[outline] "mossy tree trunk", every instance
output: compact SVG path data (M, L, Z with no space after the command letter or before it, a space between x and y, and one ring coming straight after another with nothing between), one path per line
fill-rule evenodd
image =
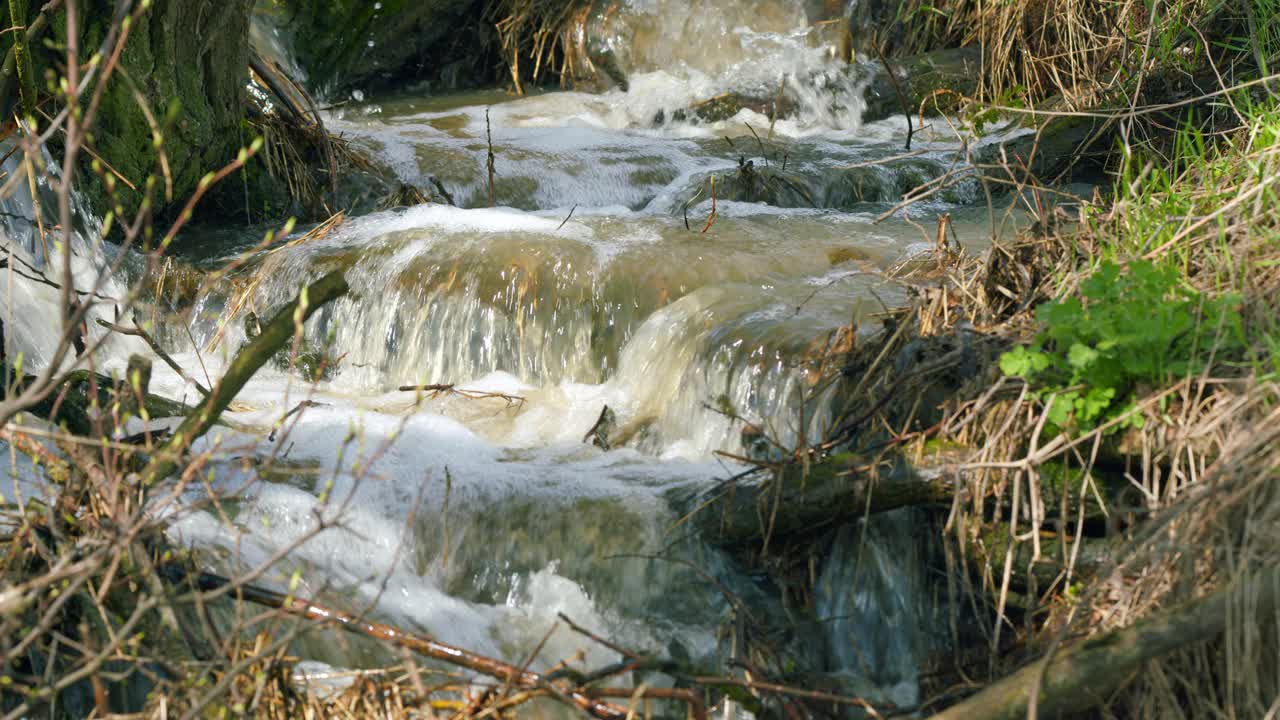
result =
M130 215L139 207L148 176L158 176L156 206L162 216L167 208L180 208L204 175L228 163L251 138L242 136L249 49L249 20L254 0L155 0L132 26L117 70L108 85L90 139L92 149L128 182L117 182L119 208ZM60 7L49 20L48 27L30 47L37 87L49 94L65 64L66 10ZM80 61L85 64L101 46L116 15L117 0L78 0ZM87 158L82 188L90 189L98 212L114 209L89 170ZM12 26L11 4L33 18L44 4L38 0L16 0L0 10L4 27ZM159 166L160 151L155 142L156 130L160 128L171 181L171 194ZM139 102L143 102L160 127L154 129Z
M134 87L122 76L112 80L103 102L103 108L93 140L95 150L140 190L149 175L160 173L153 132L133 90L135 86L160 125L171 119L162 143L172 179L172 198L158 198L160 207L184 202L204 175L225 165L252 139L242 133L249 57L248 26L253 0L157 0L133 28L121 58L121 68ZM85 47L93 48L105 34L113 1L89 0ZM134 209L142 196L124 188L124 210Z

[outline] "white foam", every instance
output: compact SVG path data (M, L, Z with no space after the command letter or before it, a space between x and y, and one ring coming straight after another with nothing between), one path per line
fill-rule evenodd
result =
M510 208L485 208L467 209L438 204L425 204L402 210L380 213L356 220L346 230L345 235L371 240L395 233L411 230L436 230L446 233L458 233L462 232L491 234L524 232L549 234L553 233L584 240L593 238L590 228L571 221L561 226L560 222L540 215Z

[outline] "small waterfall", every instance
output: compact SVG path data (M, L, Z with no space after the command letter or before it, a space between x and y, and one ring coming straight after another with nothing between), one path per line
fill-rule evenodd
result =
M244 342L247 314L266 319L308 282L333 269L344 269L353 292L319 311L307 325L306 349L324 355L332 372L312 385L278 359L255 374L220 426L194 448L212 457L210 487L237 496L222 515L203 509L207 488L191 488L187 506L171 510L170 537L222 570L254 566L288 547L289 554L263 581L353 609L489 654L521 659L536 645L560 612L630 647L715 663L725 659L717 628L731 622L724 587L768 617L788 617L777 589L687 531L669 499L741 469L715 457L716 451L773 457L828 433L841 387L823 382L826 342L858 343L879 312L906 302L910 288L881 272L930 243L937 215L948 212L968 248L985 232L973 185L960 186L912 209L908 218L879 219L906 191L955 169L964 148L933 129L915 134L917 157L900 158L903 126L895 120L863 125L859 69L846 64L842 20L855 14L840 3L798 0L627 0L589 18L592 53L608 52L629 77L626 91L381 99L334 109L325 124L378 156L407 184L444 183L462 207L423 205L354 218L319 238L279 244L200 297L191 313L157 332L179 364L217 376ZM853 693L909 706L918 700L919 665L945 644L931 599L920 518L904 513L842 529L820 565L816 607L821 641L787 640L803 671L831 672ZM8 346L38 363L48 356L57 293L20 279L1 289ZM32 202L14 198L0 219L8 247L34 268L43 267L32 233ZM297 647L304 656L346 666L387 662L370 649L322 637ZM77 286L96 283L115 251L88 230L75 240ZM718 120L676 114L728 91L752 99ZM535 669L573 655L584 643L561 629L550 639ZM184 381L157 363L152 390L177 397L188 391ZM585 441L606 405L615 417L607 450ZM785 188L768 194L732 187L750 160L755 176ZM102 358L111 367L141 348L121 341ZM795 108L774 123L767 106L782 94ZM308 540L317 513L344 518ZM107 277L99 293L122 297L122 278ZM493 208L486 169L491 136L495 162ZM616 659L597 647L585 659L596 667ZM439 396L399 387L445 385ZM94 316L112 318L111 302L102 303ZM314 404L287 417L304 397Z
M8 267L0 271L0 320L4 325L5 356L14 364L20 358L25 372L45 368L53 358L57 346L61 275L61 234L56 228L57 197L41 177L33 184L25 182L13 182L13 194L0 200L0 248ZM96 321L114 322L128 287L122 282L123 274L111 272L119 250L101 239L101 222L91 213L83 196L77 192L71 198L73 224L76 229L71 235L71 274L73 286L82 299L89 292L97 298L86 319L85 343L93 343L108 333ZM94 358L100 367L123 366L127 354L146 347L138 339L112 337L100 355ZM27 175L19 152L3 163L4 178L23 178ZM46 167L58 167L46 150L42 159ZM8 152L12 145L0 142L0 152ZM69 367L75 358L64 358L64 367Z
M890 179L891 191L862 193L870 175L883 175L876 166L846 173L841 168L866 161L865 145L898 144L899 127L865 128L863 95L873 73L861 63L849 63L844 50L848 11L803 0L630 0L595 3L570 32L588 55L606 54L627 76L627 86L596 93L572 92L533 94L514 103L493 94L476 95L471 106L454 103L426 113L411 102L395 98L337 108L325 123L385 160L403 183L425 187L442 181L462 207L481 207L491 202L487 160L491 140L497 163L492 185L495 204L529 210L578 207L646 209L666 191L732 168L739 157L792 170L811 186L808 200L790 206L849 209L854 203L895 201L908 181ZM931 154L914 162L931 166L929 178L945 173L956 162L959 146L944 125L917 133L915 145ZM831 195L827 186L840 183L844 173L856 190ZM667 208L680 209L690 197L683 195ZM902 178L918 176L903 164ZM834 139L857 141L863 145L833 143Z
M631 217L629 234L619 235L616 219L585 214L568 222L507 210L459 210L442 206L424 206L355 220L324 238L268 255L230 298L217 287L199 305L201 345L225 331L224 352L240 345L242 318L250 310L264 316L292 296L298 287L334 267L346 267L354 292L316 315L308 332L313 341L325 338L335 363L331 386L338 391L386 392L402 385L470 383L498 372L515 378L524 393L559 387L560 405L610 404L624 426L623 441L652 453L699 457L716 450L741 451L743 429L752 426L785 447L824 435L833 387L815 389L805 355L812 343L901 293L874 276L843 264L842 234L835 232L779 256L766 244L715 250L667 219ZM566 432L560 418L544 417L557 431L535 431L528 437L580 437L591 424ZM726 227L753 223L724 218ZM224 316L230 301L240 314Z
M630 74L649 72L687 73L716 79L735 72L745 82L775 83L778 72L810 70L834 53L822 43L805 0L627 0L603 4L592 13L586 33L589 45L597 54L606 48L615 53L620 66Z
M920 702L919 672L927 660L948 648L949 633L939 598L931 591L928 564L932 544L927 539L938 536L936 530L922 531L921 524L929 528L928 520L914 510L903 510L847 525L837 533L817 585L816 613L825 625L828 668L844 679L845 686L853 695L881 695L899 707L913 707Z
M579 64L595 74L625 74L638 104L650 100L645 118L678 116L682 109L729 92L750 101L744 104L766 114L786 108L797 126L857 130L861 123L864 72L850 65L849 12L838 2L815 2L811 0L626 0L598 4L573 28L570 46L580 48ZM651 103L666 95L666 103ZM683 84L684 96L676 89Z

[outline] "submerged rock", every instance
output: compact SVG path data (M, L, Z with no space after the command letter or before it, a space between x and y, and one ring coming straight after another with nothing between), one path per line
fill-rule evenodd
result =
M735 116L744 109L753 111L767 117L772 120L790 116L796 112L798 105L794 98L782 92L767 96L746 91L734 91L719 95L695 104L688 108L674 111L671 116L674 121L696 121L706 123L722 122ZM666 114L660 114L655 120L655 124L662 124Z
M849 210L865 204L897 203L909 193L946 174L952 167L951 163L938 159L915 157L874 164L845 167L806 167L785 171L776 165L762 166L754 160L740 159L738 170L696 175L681 195L689 207L711 199L711 178L715 179L715 195L718 200L761 204L784 208L815 208ZM967 178L950 184L938 193L937 198L950 203L966 204L976 200L976 180Z
M715 183L714 193L717 200L764 204L779 207L818 207L808 180L799 174L786 172L776 168L755 166L754 161L742 159L737 171L706 174L694 177L684 195L689 206L712 199L712 179Z
M881 164L846 168L835 171L824 188L822 207L848 208L861 203L888 203L900 201L909 193L931 182L947 173L949 166L936 161L922 158L906 158ZM972 202L976 197L976 189L971 179L949 184L938 193L938 198L948 203L965 204Z
M850 65L837 73L837 83L829 77L809 79L808 86L828 88L822 92L829 94L828 112L854 109L858 102L865 103L860 114L865 123L908 112L913 116L923 112L927 117L956 112L976 92L982 59L980 48L969 47L936 51L890 61L893 75L879 62L861 62ZM653 124L658 125L668 120L710 124L729 120L746 110L766 116L770 121L795 117L805 107L792 84L770 88L763 87L736 89L695 103L687 107L656 113Z

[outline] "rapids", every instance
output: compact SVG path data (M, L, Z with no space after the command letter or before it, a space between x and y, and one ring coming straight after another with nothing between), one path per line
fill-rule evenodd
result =
M264 317L329 268L347 268L352 294L320 312L308 325L308 346L328 358L332 371L313 385L284 364L263 368L200 447L216 457L207 486L192 486L182 508L168 508L173 541L200 549L223 572L256 565L289 548L265 580L459 645L519 662L562 613L623 645L722 666L733 652L734 596L779 632L778 650L811 674L837 676L846 690L907 707L917 701L918 670L946 641L914 515L844 529L826 556L815 558L817 616L786 605L781 589L690 533L672 497L740 470L715 451L744 452L741 426L729 414L763 426L785 446L822 436L831 418L833 392L813 388L804 363L810 343L845 325L873 331L877 311L906 302L906 288L880 272L929 247L937 216L949 212L963 247L979 251L991 233L975 187L960 187L877 223L906 190L963 164L963 146L942 120L917 135L914 154L902 161L905 118L862 124L857 81L816 41L802 2L633 0L617 50L631 70L628 91L551 92L518 98L492 93L372 98L331 109L325 124L385 162L407 184L443 183L460 207L424 205L353 218L323 236L256 255L246 271L199 298L187 328L172 322L161 334L179 363L208 385L245 340L244 317L251 310ZM805 100L801 113L776 123L748 109L718 124L690 124L672 119L675 110L744 83L775 85L785 76ZM57 294L7 272L2 280L9 356L22 352L31 367L47 358ZM744 161L805 183L804 202L714 201L706 189L709 175L736 173ZM328 635L300 639L296 652L341 667L396 662L357 642ZM584 649L586 668L616 661L612 653L560 627L532 664L543 669ZM213 268L257 242L261 235L244 230L187 254ZM111 248L85 241L77 259L77 284L88 288L114 257ZM195 390L157 361L152 392L193 402ZM607 405L622 441L606 451L583 441ZM39 266L29 227L7 223L6 249ZM467 397L398 390L427 383L510 397ZM138 344L112 341L100 363L119 371ZM6 200L9 216L31 217L30 200ZM30 468L17 462L9 474L30 494ZM490 135L496 160L491 209L486 164ZM121 278L107 273L102 294L121 293ZM235 497L215 509L205 502L213 490ZM304 399L316 404L283 420ZM318 515L334 523L314 535Z

